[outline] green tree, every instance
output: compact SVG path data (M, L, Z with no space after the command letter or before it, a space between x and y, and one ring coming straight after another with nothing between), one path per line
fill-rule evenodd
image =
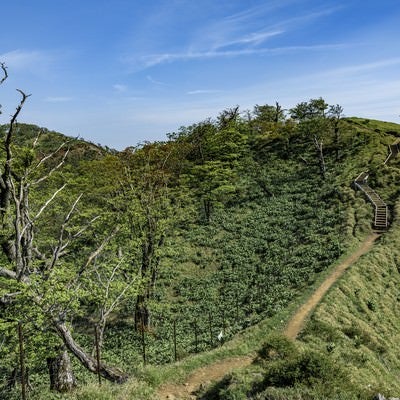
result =
M82 294L81 277L93 267L96 258L115 234L103 234L94 239L94 229L97 216L88 220L76 211L81 195L74 199L68 198L69 208L63 208L52 225L58 225L52 238L47 237L39 228L41 219L45 218L50 208L54 205L62 206L62 202L56 203L67 184L57 187L44 198L37 195L41 185L55 175L63 165L68 154L65 143L49 154L39 157L36 152L40 137L35 138L31 148L22 148L15 144L15 136L18 132L17 119L28 96L19 89L21 100L5 129L1 156L0 191L1 245L3 252L3 261L0 271L2 292L3 316L6 320L18 320L36 326L38 332L44 332L43 345L52 336L51 347L56 343L62 352L48 361L53 388L64 391L72 388L75 384L69 364L65 347L91 372L97 372L97 362L73 338L68 322L78 310ZM127 375L120 370L101 363L98 371L106 378L112 381L121 382L127 380ZM59 153L63 153L59 161L53 165L48 165ZM52 348L48 348L49 354L53 354ZM5 71L2 83L7 76ZM2 63L2 70L6 70Z
M208 120L190 127L182 131L178 141L188 144L186 157L189 162L186 166L185 171L186 184L191 188L194 196L200 200L202 212L205 220L209 223L212 213L213 207L221 205L229 201L239 188L238 167L240 158L248 153L247 126L239 117L238 108L222 111L216 124Z
M137 330L149 327L151 323L151 315L149 305L156 291L156 284L158 280L163 248L169 236L173 234L176 227L186 217L183 211L183 203L185 203L185 188L178 185L183 162L182 155L179 148L172 141L167 143L159 142L144 145L140 148L128 148L121 154L121 159L125 176L121 182L122 186L122 195L119 200L122 208L130 261L132 268L137 270L142 282L142 290L137 294L135 310L135 324Z
M317 99L311 99L307 102L303 102L299 103L293 108L288 111L292 119L299 121L312 120L318 118L324 118L326 115L326 111L329 106L321 97Z
M277 101L274 106L266 104L267 105L256 105L254 108L254 114L257 121L260 122L274 123L283 122L285 119L285 112L281 105Z
M317 99L311 99L307 102L302 102L298 104L293 108L289 110L291 118L298 122L298 129L303 134L306 139L311 139L318 159L318 162L321 178L325 180L326 176L326 167L323 144L325 134L329 129L329 121L327 118L326 111L329 106L322 97Z
M330 105L329 108L327 116L331 124L332 130L333 130L334 138L335 151L336 157L335 156L336 161L339 161L340 139L341 122L343 115L343 107L338 104L334 105Z

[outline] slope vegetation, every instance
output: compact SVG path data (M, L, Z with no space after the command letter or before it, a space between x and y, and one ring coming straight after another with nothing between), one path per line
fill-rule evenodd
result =
M323 352L329 352L329 356L337 362L346 365L346 371L351 376L351 380L372 391L383 393L387 396L398 397L400 392L400 353L398 344L400 328L400 299L398 290L400 283L399 253L400 221L396 218L390 231L384 235L380 241L370 253L366 255L347 273L345 278L327 295L323 303L319 306L299 338L309 348ZM398 205L395 210L397 216L400 209Z
M266 346L260 348L267 332L281 331L293 313L326 278L339 258L353 249L370 233L373 212L361 194L350 187L350 183L367 165L371 187L376 189L392 211L399 189L394 183L400 176L397 159L381 169L387 154L387 147L400 133L399 126L375 121L342 118L320 98L300 105L286 117L279 107L257 106L249 118L242 118L236 109L223 111L215 121L208 120L171 133L167 142L148 143L119 153L79 141L71 141L69 153L59 146L65 137L44 131L40 147L30 149L37 127L22 126L12 144L14 189L19 185L31 208L26 225L35 234L21 244L26 247L27 275L21 282L14 282L16 267L12 252L2 254L1 291L3 312L0 327L5 343L0 349L4 362L1 368L5 398L18 396L19 388L15 373L18 354L15 321L23 315L27 364L33 389L31 399L56 398L61 395L48 390L48 358L56 359L63 346L59 333L51 327L55 320L68 330L67 344L72 356L80 349L86 360L73 359L71 366L82 388L67 396L81 399L150 398L161 384L185 381L195 370L218 361L222 372L225 358L235 367L237 360L250 360L259 354L259 363L251 365L246 379L249 396L263 393L269 386L279 386L278 371L265 372ZM317 350L311 348L305 352L292 350L294 358L286 365L298 370L299 365L314 361L319 365L329 365L329 354L321 359ZM13 214L22 204L15 195L2 229L3 248L20 237L14 233ZM103 384L101 389L94 388L97 368L107 380L111 370L124 379L131 375L132 381L121 387ZM229 396L232 381L227 379L212 396ZM98 362L94 358L93 341L95 332L100 352ZM253 369L263 378L259 383L250 384ZM286 383L291 387L300 379L294 374ZM6 172L11 161L2 163ZM49 152L54 152L54 158L45 158ZM48 174L48 179L42 180L39 174ZM3 161L10 155L2 154Z

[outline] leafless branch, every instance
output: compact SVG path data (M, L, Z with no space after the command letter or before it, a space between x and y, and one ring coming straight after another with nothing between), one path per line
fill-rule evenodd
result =
M97 249L89 255L87 262L82 266L78 274L78 276L82 275L82 274L93 261L103 250L104 248L116 234L119 230L118 226L110 235L106 237Z
M65 142L63 142L55 151L47 155L40 160L35 167L36 168L37 168L41 165L46 161L51 158L61 150L69 141ZM69 153L69 148L68 151Z
M1 267L0 268L0 276L5 278L12 279L16 280L17 278L17 274L15 272L5 268Z
M11 153L11 141L15 122L19 114L22 109L23 105L26 100L28 96L22 91L18 89L16 90L21 93L22 97L22 98L15 112L11 117L10 123L9 126L5 139L6 161L6 165L10 166L9 165L11 161L12 154ZM10 174L9 170L8 172L8 176Z
M83 193L81 193L77 198L73 204L71 208L64 221L64 224L67 224L69 221L76 207L83 195Z
M46 260L46 256L36 247L33 247L32 250L36 257L38 259L42 261L45 261Z
M32 148L35 148L38 143L40 137L42 133L42 129L40 129L32 145Z
M65 184L62 186L54 192L52 196L48 199L38 212L33 219L34 220L36 220L48 206L54 199L66 186L66 184Z
M9 279L18 280L24 283L29 283L30 279L26 276L22 276L20 279L17 274L17 273L11 270L1 267L0 268L0 277L3 277Z
M69 148L65 153L62 159L59 164L58 164L53 168L48 173L32 183L31 186L36 185L42 182L47 179L57 170L64 164L65 160L69 153ZM60 149L63 146L60 146L56 151L45 157L41 160L40 161L35 168L38 168L42 163L43 162L48 159L55 155Z
M99 215L91 219L82 229L81 228L78 232L73 235L72 234L72 239L75 239L82 235L93 223L94 222L99 218L101 217Z
M72 235L69 235L69 237L67 241L63 242L58 254L58 258L64 256L66 252L65 251L67 247L68 247L72 240L74 240L81 236L93 223L93 222L97 220L101 216L97 216L85 224L85 226L76 233Z
M0 81L0 85L1 84L8 78L7 68L4 63L0 63L0 67L4 75Z
M13 124L14 125L19 114L27 98L31 96L29 93L29 95L25 94L22 90L18 89L15 89L21 94L22 98L19 104L16 109L15 113L11 116L10 125L7 135L6 141L10 141L13 128Z
M4 169L1 177L0 184L2 188L1 199L1 214L4 215L9 207L10 198L12 189L11 184L13 173L11 165L12 159L11 143L14 130L14 126L17 118L19 114L22 109L24 103L29 95L26 95L22 90L16 89L21 94L22 98L15 112L11 117L8 129L4 139L4 147L6 155L4 165Z
M20 294L22 293L20 292L16 292L12 293L8 293L3 295L0 299L0 304L5 305L9 304L13 302L14 298Z
M58 243L53 252L53 255L51 260L49 264L49 269L52 270L60 256L60 253L68 246L69 242L65 243L64 242L64 235L65 229L67 225L70 220L75 209L83 194L81 193L77 198L71 207L70 210L66 216L60 229L59 237L58 239Z
M127 284L110 305L104 312L104 317L107 318L108 316L114 309L123 297L128 289L132 286L133 282L132 281L127 283ZM115 268L114 268L110 277L108 280L106 290L105 299L107 299L109 295L110 286L114 278L114 276L121 264L121 262L119 262Z

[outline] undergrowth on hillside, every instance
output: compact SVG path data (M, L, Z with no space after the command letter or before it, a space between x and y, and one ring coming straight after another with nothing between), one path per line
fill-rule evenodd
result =
M331 357L346 365L348 373L353 381L357 381L364 386L375 390L379 390L387 396L398 397L400 392L400 353L397 345L400 328L400 299L398 288L400 283L399 252L399 234L400 230L399 219L396 218L390 231L384 235L374 249L357 263L335 289L331 291L324 302L318 308L302 335L301 340L310 348L317 349L332 348ZM398 204L394 211L399 215L400 208Z
M51 287L68 306L69 320L74 337L88 353L94 348L94 325L100 326L99 316L113 302L105 296L117 296L133 273L137 282L123 301L108 314L101 345L101 361L122 368L136 379L121 387L104 384L104 390L94 387L95 378L74 360L73 367L79 382L89 385L65 397L78 400L150 398L156 386L171 375L176 361L181 360L182 376L189 370L185 363L208 362L191 356L211 349L209 359L239 351L237 337L264 323L280 316L288 317L287 310L324 275L331 265L370 230L373 212L361 194L351 189L351 180L368 167L372 183L391 207L400 192L394 184L400 175L400 160L382 168L388 146L400 133L399 126L360 119L340 120L340 135L334 137L330 119L323 112L311 118L269 120L259 114L249 121L230 110L217 119L182 128L166 142L147 144L118 153L74 141L71 162L30 195L37 209L63 181L68 182L69 192L54 201L54 209L43 213L44 221L36 224L43 249L54 246L65 208L81 191L85 191L76 225L68 233L71 237L80 232L79 224L101 213L102 221L94 219L93 232L72 247L69 253L71 266L77 268L82 250L88 252L115 224L119 227L103 255L95 254L92 270L79 283L79 290L72 292L73 302L64 297L64 280ZM242 374L233 374L204 394L203 398L305 399L322 398L362 398L364 387L353 380L343 365L354 359L358 376L364 376L363 367L376 358L393 368L387 340L370 332L368 323L378 325L380 312L392 312L386 301L393 300L396 254L390 259L383 251L375 263L386 262L391 265L384 277L377 267L368 271L370 282L384 281L386 290L364 286L363 281L353 282L334 298L326 315L334 315L340 327L315 315L303 334L304 346L295 345L278 336L270 336L259 352L258 361ZM65 396L47 390L46 349L54 332L44 324L37 326L29 321L30 330L26 340L26 359L32 386L31 399L57 399ZM12 345L0 348L6 362L0 367L4 389L18 354L14 328L4 322L2 329ZM366 316L365 323L342 316L338 299L355 300L348 313ZM16 154L26 158L26 143L20 140L15 144ZM51 134L44 130L43 153L49 150ZM5 399L18 397L18 388L11 387ZM26 126L28 142L34 135L32 126ZM118 276L109 286L103 282L109 276ZM376 376L384 376L379 367L374 365ZM389 234L382 239L381 247L391 238ZM35 266L39 272L41 264L38 260ZM35 346L41 351L35 356ZM62 138L57 135L56 146Z

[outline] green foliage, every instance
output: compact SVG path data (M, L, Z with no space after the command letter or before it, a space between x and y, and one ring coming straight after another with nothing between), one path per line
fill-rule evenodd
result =
M398 309L398 288L400 276L397 270L398 258L399 224L396 218L389 232L384 235L378 244L353 267L335 289L331 291L319 307L302 335L302 340L307 347L319 351L325 347L328 341L333 339L335 343L335 349L333 353L338 364L346 365L347 372L353 381L358 381L362 385L369 388L370 396L377 392L383 393L386 397L397 396L400 389L398 375L400 370L398 346L394 343L393 338L397 337L400 324ZM329 325L331 333L330 337L318 327ZM398 202L395 207L396 211L399 207Z
M182 129L166 142L149 143L117 153L79 140L71 142L66 164L30 191L32 214L38 213L57 188L67 182L67 189L60 192L35 222L36 249L48 259L57 247L65 218L78 196L83 193L71 218L64 227L65 240L74 239L52 270L45 273L46 265L39 256L32 261L31 285L26 286L0 277L0 296L18 292L18 301L3 310L0 320L2 375L7 376L16 365L18 353L15 331L15 321L23 315L26 329L27 362L35 388L31 398L40 398L40 393L47 384L45 358L54 353L60 342L49 324L49 317L65 312L74 330L73 334L88 352L93 348L93 324L103 328L101 360L115 364L136 375L141 364L144 336L148 364L159 365L174 362L175 340L178 360L220 346L244 330L284 310L325 271L347 248L349 241L369 230L370 211L363 198L349 188L350 183L368 163L372 178L391 203L400 192L389 184L399 179L400 166L396 160L381 173L373 174L386 155L386 147L400 131L397 125L354 119L341 120L341 107L330 106L322 99L312 99L289 110L293 119L286 119L280 106L257 106L248 119L241 118L237 108L223 111L216 121L209 120ZM347 359L354 359L358 366L369 362L363 348L387 357L387 343L374 337L364 325L346 322L340 331L320 318L311 321L304 335L324 336L325 341L319 348L301 349L280 335L269 336L258 353L259 363L242 374L234 374L213 389L213 397L227 399L241 398L292 399L342 398L362 398L363 391L349 382L341 361L337 363L343 341L352 344ZM31 145L38 131L37 127L20 125L20 135L13 146L16 172L20 173L36 165L43 155L54 152L54 156L30 176L36 180L53 169L66 154L66 147L58 150L65 137L43 129L35 150ZM356 309L372 321L385 310L377 293L347 294L356 300ZM123 398L123 389L109 387L103 391L90 386L73 394L71 398ZM321 180L312 139L314 135L325 142L323 150L327 169L326 180ZM149 322L143 335L135 323L135 312L141 301L149 313ZM94 381L76 364L74 369L82 382ZM149 387L135 388L145 398L151 396ZM5 225L0 235L7 237L13 228ZM10 267L9 259L2 253L2 265ZM56 394L44 393L47 398L57 398Z
M262 346L258 352L258 356L259 362L266 364L272 361L281 360L291 357L297 356L298 351L293 341L284 336L280 334L274 334L267 337L266 342Z
M326 353L309 350L300 350L295 344L284 337L275 334L269 338L260 351L258 361L260 365L251 366L247 370L230 374L203 394L201 398L225 400L238 399L316 399L368 399L368 394L350 380L344 366L339 364Z
M348 378L344 370L341 369L329 358L321 353L307 351L297 356L286 357L286 359L273 362L267 367L262 385L265 387L269 386L282 387L299 385L303 385L311 387L323 384L333 386L337 385L344 386Z

